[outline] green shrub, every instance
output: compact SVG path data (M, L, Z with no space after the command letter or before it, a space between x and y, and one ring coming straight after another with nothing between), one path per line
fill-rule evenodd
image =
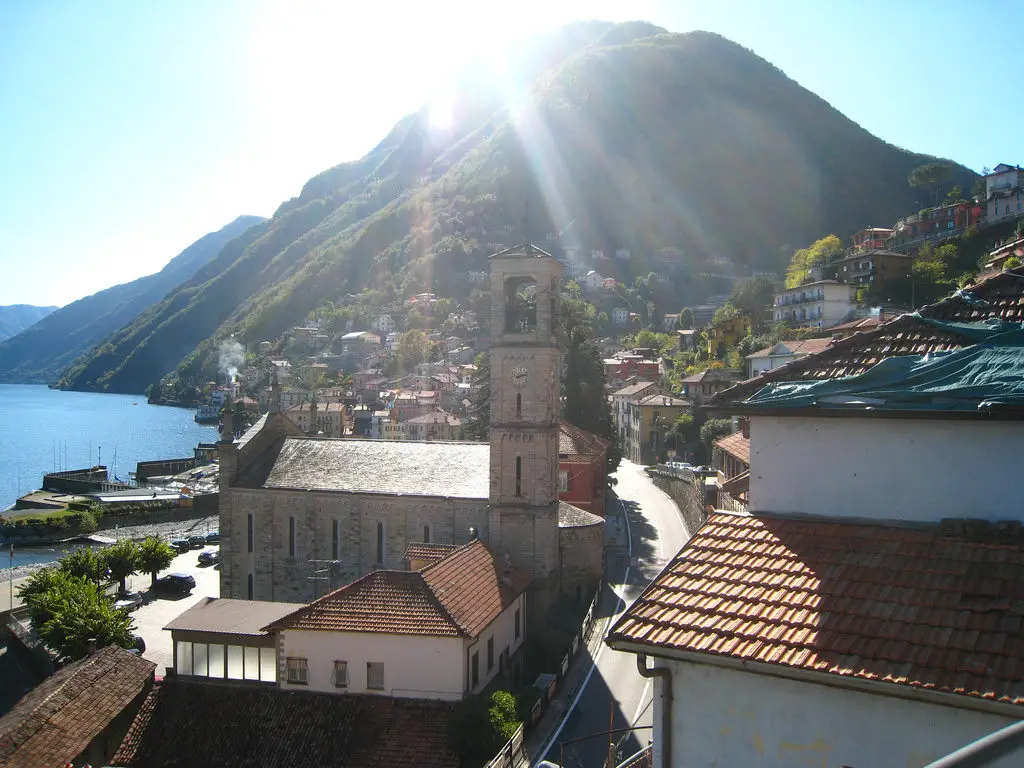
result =
M81 533L90 533L96 531L99 527L98 522L94 514L91 512L86 511L81 513L78 523L78 528Z

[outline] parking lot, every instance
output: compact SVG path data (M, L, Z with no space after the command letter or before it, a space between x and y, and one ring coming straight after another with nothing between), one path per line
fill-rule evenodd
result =
M166 667L173 666L173 654L170 631L162 630L164 626L181 613L205 597L219 597L219 566L199 566L198 557L202 549L194 549L189 552L180 554L174 560L171 566L159 575L173 572L191 574L197 585L189 596L170 593L154 593L150 591L151 577L147 574L137 574L129 579L129 589L142 592L145 603L131 614L136 624L136 633L142 636L146 644L146 650L142 655L157 664L156 675L165 675ZM216 548L216 544L207 548Z

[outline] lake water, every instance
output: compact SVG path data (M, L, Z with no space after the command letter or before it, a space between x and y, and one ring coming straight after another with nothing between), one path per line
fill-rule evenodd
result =
M55 391L41 385L0 385L0 510L9 508L19 496L39 488L44 474L57 469L77 469L105 463L111 477L127 480L139 461L191 457L197 443L216 441L216 427L194 423L192 410L147 404L145 396L101 394ZM7 566L6 557L0 557L0 567Z

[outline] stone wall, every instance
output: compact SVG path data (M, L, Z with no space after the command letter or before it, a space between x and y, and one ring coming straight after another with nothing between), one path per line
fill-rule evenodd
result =
M561 577L560 591L563 597L572 600L577 600L581 605L593 595L600 583L603 571L604 524L594 524L586 526L559 528L560 569Z
M673 473L669 473L658 469L652 469L649 473L656 487L669 495L679 508L687 532L691 535L699 529L707 517L706 506L707 502L704 491L703 478L685 470Z

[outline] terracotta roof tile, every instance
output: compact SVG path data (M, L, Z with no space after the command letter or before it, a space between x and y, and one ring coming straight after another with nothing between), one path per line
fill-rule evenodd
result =
M272 686L249 686L168 679L153 690L110 764L124 768L221 768L225 766L259 766L263 768L306 768L310 766L357 768L390 768L394 766L421 766L425 768L455 768L459 763L448 742L449 721L453 704L352 694L338 695L300 691L284 691Z
M750 465L750 439L744 436L741 430L722 438L715 442L714 446L742 462L748 466Z
M595 434L561 420L559 427L559 456L567 458L583 457L585 458L598 457L606 454L610 445L610 441Z
M1024 600L1024 547L1018 544L981 543L943 537L937 529L903 529L874 525L743 516L715 513L613 627L608 642L721 655L860 678L871 679L1024 705L1024 644L1017 629Z
M462 636L475 637L512 603L525 586L519 573L513 569L500 566L483 543L477 540L458 548L419 571L374 571L268 625L267 630L295 629L440 636Z
M26 694L0 720L0 764L7 768L34 768L63 765L79 755L152 681L155 664L118 647L107 647L84 659L67 665Z

